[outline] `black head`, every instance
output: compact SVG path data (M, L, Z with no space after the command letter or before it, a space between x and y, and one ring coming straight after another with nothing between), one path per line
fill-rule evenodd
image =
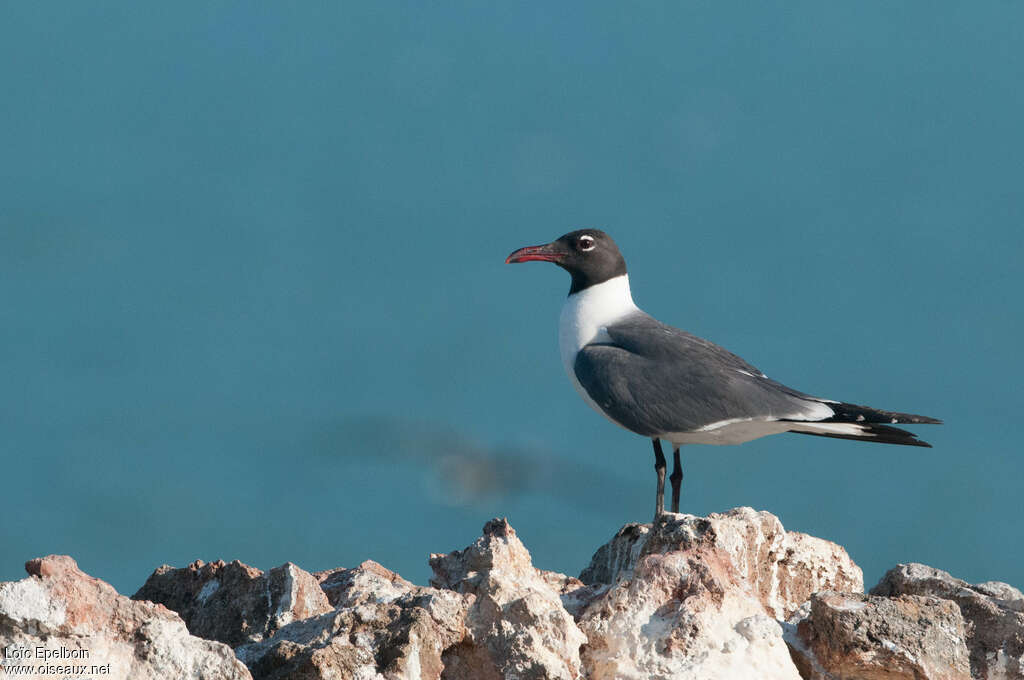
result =
M505 263L516 263L532 261L547 261L555 263L569 272L572 277L572 285L569 293L572 294L626 273L626 265L618 248L609 235L597 229L582 229L571 232L548 244L521 248L508 256Z

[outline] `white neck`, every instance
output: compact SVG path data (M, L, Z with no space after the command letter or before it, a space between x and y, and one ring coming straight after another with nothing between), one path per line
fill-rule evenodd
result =
M567 370L573 365L576 353L584 346L598 339L606 326L627 315L639 311L631 296L628 275L624 274L568 296L562 308L559 327L559 341L562 358Z

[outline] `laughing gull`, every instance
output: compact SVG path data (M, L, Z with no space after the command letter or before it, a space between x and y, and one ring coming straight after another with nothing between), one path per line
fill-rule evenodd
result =
M557 264L571 274L571 289L560 314L559 337L561 357L571 382L587 404L619 426L653 440L657 478L656 516L663 513L666 464L660 439L673 444L672 512L678 512L682 475L679 447L686 444L739 444L768 435L788 432L869 442L931 447L911 432L890 426L894 424L939 424L940 420L918 415L885 411L807 395L773 380L741 358L704 339L662 323L639 309L632 299L625 262L613 239L598 229L584 229L568 233L550 244L520 248L508 256L506 263L545 261Z

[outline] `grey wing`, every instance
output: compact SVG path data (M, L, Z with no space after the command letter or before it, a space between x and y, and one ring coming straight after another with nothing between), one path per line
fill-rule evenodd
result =
M816 420L832 413L821 401L773 381L739 357L708 341L661 323L645 314L638 314L607 328L607 341L588 345L578 352L574 366L577 379L594 401L612 418L634 432L647 436L696 430L718 422L734 419L777 420L781 419Z

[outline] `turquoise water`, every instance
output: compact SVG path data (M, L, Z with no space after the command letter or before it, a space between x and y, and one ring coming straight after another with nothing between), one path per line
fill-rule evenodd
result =
M781 3L758 6L515 5L346 3L254 8L247 3L108 4L6 3L0 11L0 282L0 465L3 493L0 580L20 578L24 560L47 553L71 553L85 570L131 593L157 565L224 558L268 568L289 560L311 570L374 559L421 583L428 577L427 555L468 545L491 516L507 515L542 567L577 573L622 523L650 518L654 485L650 444L591 413L572 390L557 358L556 323L569 278L554 266L501 264L510 251L585 225L607 229L627 255L636 301L658 318L719 342L782 382L821 396L946 418L946 426L916 429L935 449L900 448L782 435L735 447L685 449L684 511L702 514L744 504L776 513L786 526L844 544L872 582L898 561L922 561L976 582L995 578L1024 586L1020 488L1021 275L1024 71L1018 32L1024 9L1015 5Z

